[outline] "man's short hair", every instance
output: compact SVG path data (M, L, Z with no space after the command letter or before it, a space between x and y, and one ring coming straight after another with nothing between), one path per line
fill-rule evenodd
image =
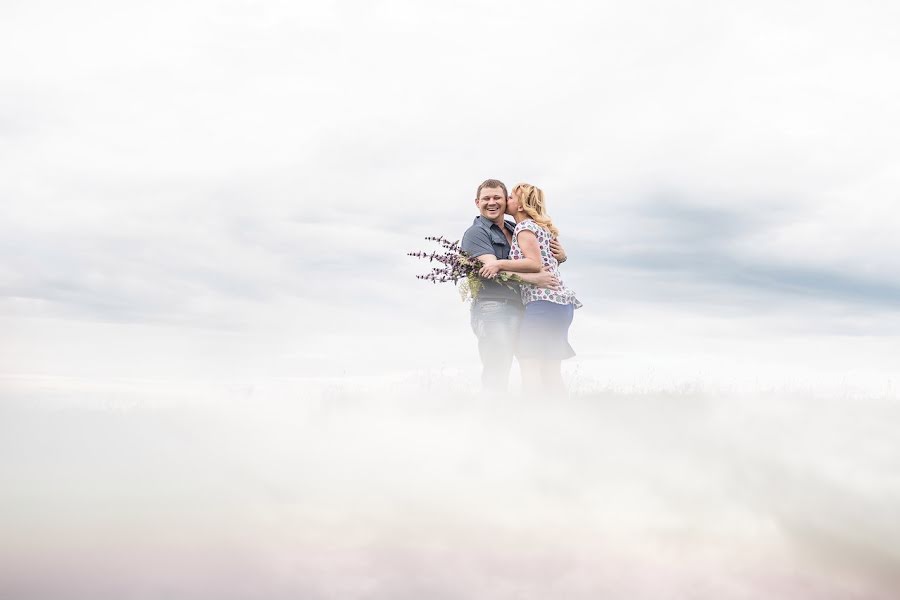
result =
M501 188L503 191L505 199L508 198L508 194L506 186L501 181L494 179L488 179L483 182L478 188L476 192L476 199L480 198L480 193L483 188Z

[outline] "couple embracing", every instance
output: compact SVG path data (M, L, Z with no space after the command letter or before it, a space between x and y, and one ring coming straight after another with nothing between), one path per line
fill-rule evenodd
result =
M478 187L475 202L480 214L463 236L461 249L483 263L480 273L485 280L471 307L471 325L476 336L483 368L482 383L485 391L506 391L513 356L517 357L522 375L523 390L526 394L565 393L565 388L561 374L561 361L575 355L568 341L568 329L572 322L574 309L581 306L573 291L564 285L559 274L559 263L566 261L565 251L557 240L558 231L548 215L543 190L529 184L518 184L509 194L503 182L489 178ZM517 289L492 281L501 272L514 273L524 281ZM515 222L504 219L508 214Z

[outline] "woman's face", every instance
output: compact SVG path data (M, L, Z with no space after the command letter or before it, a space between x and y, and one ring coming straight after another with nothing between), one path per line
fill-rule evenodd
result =
M507 201L506 210L506 214L513 215L518 211L520 205L519 200L518 192L514 189L509 196Z

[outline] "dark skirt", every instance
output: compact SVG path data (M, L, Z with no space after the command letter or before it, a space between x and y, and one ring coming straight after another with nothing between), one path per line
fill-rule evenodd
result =
M528 302L525 306L525 313L520 327L516 354L520 359L561 360L573 357L575 353L568 341L568 330L573 320L574 304L563 304L542 300Z

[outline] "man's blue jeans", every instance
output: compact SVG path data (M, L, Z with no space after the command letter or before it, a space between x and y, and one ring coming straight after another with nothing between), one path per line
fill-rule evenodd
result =
M503 392L507 389L510 369L517 342L519 328L524 312L523 304L514 300L481 300L475 299L471 309L471 326L478 340L478 346L482 364L482 385L485 390Z

